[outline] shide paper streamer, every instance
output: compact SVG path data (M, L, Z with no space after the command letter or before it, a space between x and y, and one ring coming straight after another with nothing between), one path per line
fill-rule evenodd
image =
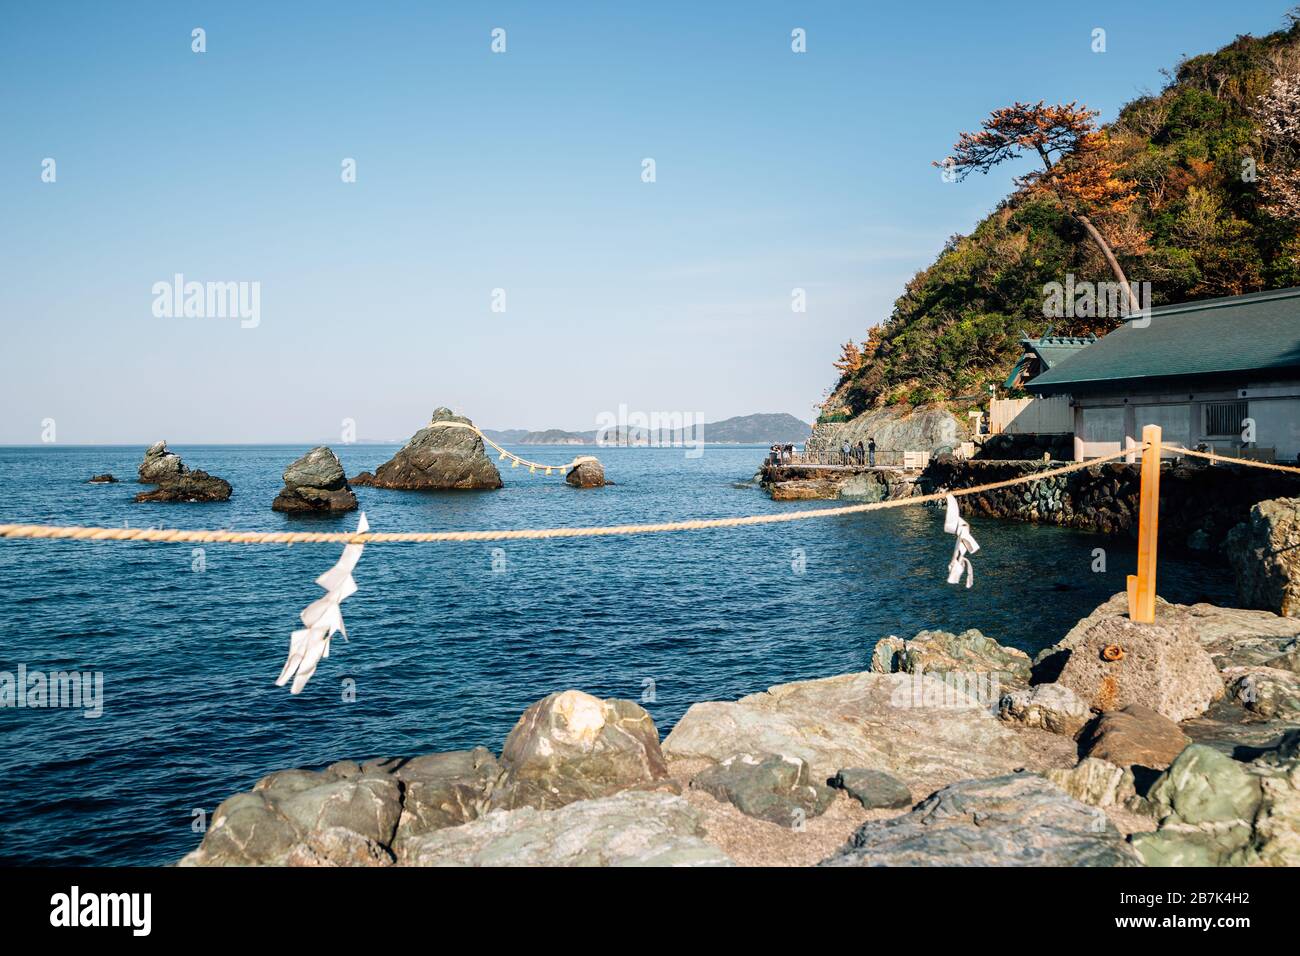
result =
M949 565L947 583L952 584L960 582L964 569L966 576L966 588L971 588L973 584L973 567L967 555L979 551L979 545L972 536L969 524L962 518L956 498L949 494L946 499L946 512L944 531L956 535L956 541L952 558Z
M340 608L341 602L358 590L352 575L364 548L364 544L347 544L337 564L315 580L327 593L304 609L299 616L305 628L293 631L288 658L275 685L284 686L292 676L291 694L298 695L315 672L319 660L329 655L330 640L335 632L341 633L346 641L347 636ZM356 533L364 533L370 530L365 514L361 512Z

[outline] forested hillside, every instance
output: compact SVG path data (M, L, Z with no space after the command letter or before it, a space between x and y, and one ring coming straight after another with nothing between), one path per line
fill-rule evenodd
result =
M1244 35L1215 53L1192 57L1177 65L1164 89L1127 104L1113 123L1096 129L1083 105L1016 104L986 119L980 131L960 136L951 159L938 161L961 176L985 172L1009 157L1042 158L1043 166L1017 181L1017 189L967 235L952 236L932 264L915 275L882 323L866 316L867 341L846 343L836 367L841 373L822 409L823 420L844 418L884 404L918 404L982 394L990 382L1001 381L1019 354L1019 333L1104 334L1122 321L1116 317L1045 318L1045 288L1070 276L1081 282L1112 282L1120 269L1131 283L1149 283L1154 305L1300 285L1300 23L1293 12L1288 28L1260 39ZM1031 135L1050 126L1061 135L1055 140ZM1105 245L1114 251L1114 265L1106 258Z

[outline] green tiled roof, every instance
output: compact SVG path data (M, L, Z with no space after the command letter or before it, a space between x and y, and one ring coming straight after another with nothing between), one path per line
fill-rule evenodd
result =
M1051 393L1098 390L1124 383L1192 376L1235 376L1249 372L1285 372L1288 378L1300 373L1300 287L1162 307L1151 311L1147 327L1137 327L1131 320L1094 344L1074 354L1071 359L1040 374L1024 386L1033 393Z
M1096 339L1091 337L1077 337L1052 336L1034 340L1025 340L1025 344L1038 354L1046 369L1051 369L1095 343Z

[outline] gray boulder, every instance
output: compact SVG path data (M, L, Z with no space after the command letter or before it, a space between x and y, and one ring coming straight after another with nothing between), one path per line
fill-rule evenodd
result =
M827 779L844 767L869 767L889 772L911 786L931 787L965 778L1003 773L1022 767L1037 768L1073 762L1073 743L1061 737L1013 729L989 713L989 703L933 675L879 674L866 672L776 686L733 702L705 702L692 705L664 741L664 753L675 758L705 758L719 762L736 753L774 753L805 760L816 779Z
M574 689L549 696L526 709L505 741L500 760L502 772L489 802L493 809L514 809L525 805L545 810L577 801L605 796L623 789L654 786L667 777L667 767L652 717L632 701L613 699L602 700Z
M911 806L913 801L910 790L904 783L888 773L868 768L844 768L828 781L830 786L844 791L868 809L897 809Z
M1280 498L1259 502L1252 506L1249 519L1229 532L1224 545L1225 552L1233 569L1239 598L1245 607L1264 609L1287 617L1300 617L1300 498Z
M974 628L958 634L935 630L923 630L910 640L889 636L878 640L872 656L872 670L878 673L944 673L997 674L1001 685L1022 687L1030 679L1031 661L1028 655L1019 649L1003 646Z
M150 484L158 484L165 480L179 476L187 470L180 457L168 450L165 441L158 441L148 448L138 468L138 478L141 483Z
M1177 724L1147 706L1133 704L1123 709L1102 714L1080 740L1080 752L1087 756L1103 760L1122 768L1140 767L1161 770L1169 766L1191 741Z
M401 860L410 841L438 829L470 822L486 812L488 801L501 770L496 758L483 747L468 751L433 754L402 762L393 771L393 776L403 784L403 804L393 843L394 851Z
M342 466L338 458L328 447L320 446L313 449L289 465L283 473L284 486L272 503L272 510L289 513L312 512L341 512L357 508L357 500L348 483Z
M412 490L495 489L504 486L494 463L487 457L482 439L476 432L466 428L435 426L436 422L448 421L471 425L469 418L454 415L448 408L440 407L433 412L430 425L420 430L387 462L378 467L369 483L376 487Z
M965 780L939 790L902 816L863 824L844 847L820 865L831 866L1139 866L1140 861L1101 809L1083 804L1038 774L1018 773L987 779Z
M602 487L607 484L603 465L596 459L589 456L580 460L566 475L566 483L577 488L591 488Z
M1224 670L1223 674L1228 683L1228 694L1250 712L1262 718L1293 722L1300 722L1300 675L1291 670L1270 666L1254 666L1250 667L1231 667ZM1281 658L1274 660L1289 664L1289 659Z
M1087 756L1072 768L1056 768L1045 771L1046 778L1077 800L1092 806L1103 807L1119 807L1126 806L1137 797L1134 774L1131 768L1121 767L1102 759Z
M1050 683L1015 690L1003 696L999 703L999 716L1002 720L1025 727L1038 728L1073 737L1083 728L1091 716L1090 708L1071 690L1062 684Z
M692 780L690 786L736 806L742 813L793 829L801 829L806 819L823 814L834 795L830 789L814 780L806 762L799 758L770 754L756 754L743 753L730 756L715 766L700 772Z
M1176 722L1201 715L1224 694L1224 684L1211 657L1201 646L1195 632L1184 619L1158 612L1154 624L1135 623L1126 617L1100 617L1082 632L1072 631L1063 644L1066 659L1055 681L1073 691L1081 699L1098 712L1121 709L1130 704L1144 704Z
M717 848L705 842L698 815L682 796L651 792L625 792L610 797L574 802L558 809L539 811L531 807L492 812L466 825L438 830L411 841L406 847L409 865L424 866L729 866L732 862Z

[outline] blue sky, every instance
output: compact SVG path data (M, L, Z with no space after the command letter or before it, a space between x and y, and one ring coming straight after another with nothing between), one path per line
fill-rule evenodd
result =
M1006 193L1013 169L951 185L928 165L992 109L1015 100L1084 101L1108 119L1133 96L1158 87L1179 58L1280 27L1287 3L723 3L52 3L7 3L0 17L0 313L4 321L0 443L38 443L49 418L60 442L338 441L342 419L354 419L360 439L406 438L439 403L455 406L483 426L590 429L601 411L698 412L707 419L784 410L807 420L830 380L839 343L885 318L908 277L931 260L950 234L966 231ZM179 272L188 280L260 283L260 322L252 329L233 319L156 317L152 287ZM807 30L807 53L791 52L791 29ZM493 55L490 32L504 27L508 51ZM206 29L207 53L191 52L193 28ZM57 182L40 181L44 158L56 159ZM806 289L807 312L791 311L793 288ZM341 163L356 159L357 182L341 182ZM1106 29L1106 53L1090 50L1095 27ZM505 313L491 311L493 289L505 289ZM655 160L656 182L641 181L645 157Z

